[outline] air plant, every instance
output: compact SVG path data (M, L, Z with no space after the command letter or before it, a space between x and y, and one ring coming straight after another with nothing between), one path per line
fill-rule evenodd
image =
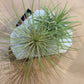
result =
M45 75L46 77L46 73L48 75L50 71L49 70L49 66L53 67L53 68L56 72L55 66L57 67L61 67L58 62L59 61L61 57L67 57L63 54L66 52L71 48L73 36L74 27L77 26L77 21L69 21L68 19L74 16L70 16L69 13L71 9L67 10L67 2L62 10L59 6L60 5L54 6L56 5L52 5L55 7L53 9L49 8L50 7L44 6L40 7L38 10L34 11L33 9L33 5L32 3L32 8L26 10L25 5L23 0L22 0L23 6L25 12L23 16L21 17L20 17L13 1L14 0L11 0L13 9L18 19L19 20L17 24L15 24L15 29L14 27L9 25L6 23L0 18L0 22L10 28L11 29L8 29L13 31L10 33L8 33L0 31L2 35L3 32L3 34L2 38L7 39L10 41L8 42L0 42L0 44L7 44L5 45L9 46L9 50L5 51L3 51L5 52L0 54L2 55L9 54L3 59L10 59L10 65L13 65L14 69L13 70L9 70L10 76L12 82L16 81L18 78L18 82L17 84L20 82L20 84L25 84L30 81L31 77L35 77L35 74L34 76L36 69L39 73L39 70L41 75L42 71ZM52 0L50 0L52 3L53 4ZM23 78L21 78L22 77L23 75ZM20 74L20 77L19 76ZM39 76L38 77L39 79Z

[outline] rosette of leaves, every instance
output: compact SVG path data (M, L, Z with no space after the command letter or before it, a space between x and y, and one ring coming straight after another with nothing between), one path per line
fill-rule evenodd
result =
M15 13L18 18L19 21L15 28L10 27L11 30L12 28L12 32L9 36L9 44L8 42L10 49L7 51L5 51L5 54L9 52L8 59L11 59L12 57L12 61L16 63L15 68L18 64L18 71L15 71L16 69L14 70L15 72L16 74L12 76L13 79L16 75L17 77L15 78L18 78L17 74L20 72L22 72L22 73L26 79L28 78L30 73L32 70L32 64L34 64L34 60L36 60L37 64L37 65L34 66L39 66L40 68L44 73L44 75L46 71L47 73L47 68L44 67L48 67L48 64L52 66L54 69L55 71L54 64L58 65L58 60L63 56L65 55L60 54L68 51L67 50L71 47L72 43L73 33L74 27L78 25L75 25L76 21L69 21L68 19L74 16L70 16L69 13L71 9L67 10L66 6L68 5L66 3L65 6L63 9L59 8L59 6L58 4L56 8L54 5L54 9L51 9L45 6L44 7L40 7L40 10L36 10L34 13L33 6L33 4L31 10L28 9L27 12L23 1L24 0L22 0L24 11L26 11L24 15L21 19L16 8L14 4L13 0L11 0L13 8L13 9ZM1 19L0 21L4 24L4 23ZM7 33L5 33L3 34L7 35ZM54 59L51 58L55 57L54 58ZM2 33L4 32L0 32ZM53 5L53 2L52 3ZM13 64L14 66L14 63ZM31 78L31 75L30 76Z

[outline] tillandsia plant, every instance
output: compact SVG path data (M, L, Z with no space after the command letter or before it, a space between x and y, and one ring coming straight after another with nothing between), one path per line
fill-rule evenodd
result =
M46 77L49 73L49 72L51 73L53 72L49 71L49 66L54 67L52 68L56 71L55 65L57 67L61 67L58 62L59 61L61 57L67 57L63 54L66 52L71 48L73 36L74 27L78 25L77 22L78 21L69 21L68 19L74 16L70 16L69 13L71 9L67 10L67 2L64 7L64 8L61 9L59 5L55 6L52 0L49 0L52 2L53 8L49 8L49 6L39 6L39 10L38 8L35 12L33 9L34 0L31 8L26 9L25 5L23 0L22 0L22 4L24 9L24 16L23 14L21 18L13 1L13 0L11 0L11 3L14 11L19 21L18 20L17 24L14 24L15 26L7 24L2 18L0 18L0 22L11 30L13 31L10 33L0 31L1 34L3 34L2 38L5 39L6 39L10 42L0 42L0 44L5 44L10 47L9 48L7 51L1 52L1 55L3 55L7 54L4 59L6 60L10 59L10 65L14 66L12 70L9 70L10 75L8 76L12 79L9 81L13 82L11 84L15 83L16 79L17 81L18 79L17 84L31 84L29 83L28 83L34 76L35 80L39 79L41 84L43 81L40 80L39 77L35 76L37 70L37 75L40 70L41 73L39 74L42 74L42 71L45 75L46 79L49 77ZM8 20L9 22L10 24L10 20Z

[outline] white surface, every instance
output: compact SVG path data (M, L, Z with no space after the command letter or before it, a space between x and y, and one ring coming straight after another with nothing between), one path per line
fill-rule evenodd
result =
M17 43L17 40L14 40L12 38L23 37L23 34L22 33L20 33L20 31L18 31L18 29L22 30L22 31L26 31L26 28L24 28L23 24L19 26L17 28L15 28L15 30L12 33L10 37L10 43L12 45L11 48L15 56L17 59L23 59L28 57L28 55L25 55L25 52L28 50L28 48L24 49L17 53L18 50L21 49L24 45L21 45L21 44L20 45L15 44L15 43ZM61 46L59 47L59 53L64 53L64 52L67 52L67 49L70 47L71 47L72 44L72 37L71 37L71 39L70 38L67 38L67 40L65 39L62 40L60 39L60 42L61 42L63 48L61 48ZM43 16L45 13L44 10L36 10L34 14L34 19L36 19L38 16ZM31 16L29 16L29 18L26 19L24 22L25 25L28 28L29 27L29 22L32 24L32 15ZM72 36L72 31L68 30L67 32ZM54 45L52 44L52 46L54 46L56 50L56 45ZM38 23L35 20L34 23ZM37 29L37 26L35 26L35 29ZM50 54L56 54L56 52ZM28 22L28 19L29 19L29 22ZM28 39L25 39L25 40L28 40ZM37 57L36 55L35 57ZM64 42L66 42L64 43ZM18 32L19 32L19 33ZM21 39L20 39L21 40ZM13 43L14 43L14 44ZM63 49L64 48L64 49ZM52 50L51 50L52 51Z

